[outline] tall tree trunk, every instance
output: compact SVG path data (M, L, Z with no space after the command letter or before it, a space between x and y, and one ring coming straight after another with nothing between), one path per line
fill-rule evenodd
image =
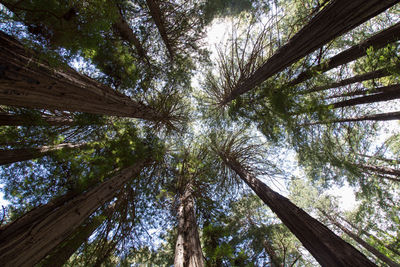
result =
M400 256L400 252L389 245L386 244L380 239L374 235L359 227L348 220L342 216L338 214L337 213L338 218L345 222L349 225L354 229L361 232L361 234L373 239L374 241L378 242L378 243L394 253Z
M49 255L38 265L41 267L62 267L68 260L76 251L93 233L103 222L105 219L105 217L101 215L91 218L87 219L83 224L79 226L69 238L61 243L49 253Z
M0 113L0 126L55 126L70 126L74 125L74 121L71 119L60 117L52 116L54 117L42 117L40 120L34 119L33 120L24 116L6 113Z
M163 18L163 15L157 2L157 0L146 0L147 5L149 9L151 15L158 29L162 39L169 53L171 60L174 58L175 53L173 49L173 45L172 45L167 33Z
M140 41L137 37L124 18L120 9L119 10L119 17L117 21L113 25L114 28L121 38L129 43L134 46L140 58L146 58L146 53Z
M303 72L296 78L288 83L286 86L293 86L298 84L311 78L318 73L322 73L344 64L351 62L363 56L365 56L369 47L373 47L374 49L378 49L383 47L390 43L394 42L400 39L400 23L399 23L374 35L363 42L352 47L344 51L322 63L307 70Z
M0 261L4 267L23 266L32 266L38 262L67 237L95 211L103 204L113 199L121 188L133 177L138 175L146 163L144 160L119 172L111 178L89 190L64 202L58 201L56 204L52 203L39 207L26 214L17 220L0 228Z
M397 170L392 168L381 166L376 166L364 164L359 164L358 167L362 169L364 169L380 174L387 175L391 175L395 176L400 177L400 170Z
M264 81L300 59L324 45L335 38L354 28L399 2L396 0L371 0L367 1L363 0L355 0L351 1L345 0L332 0L296 34L270 58L248 78L244 80L236 86L229 96L224 99L221 103L223 105L228 103L239 96L259 85Z
M204 266L204 258L201 247L194 207L194 198L192 194L193 190L192 179L186 185L183 193L180 198L180 204L178 210L178 235L175 248L175 252L174 267L200 267Z
M363 96L375 93L394 93L399 90L399 86L397 85L390 85L388 86L378 87L370 89L366 89L366 88L355 90L348 92L341 93L329 96L330 97L326 97L323 99L328 99L344 97L351 96Z
M342 225L336 220L331 216L329 215L324 211L320 209L321 213L322 213L335 225L350 237L360 245L370 252L370 253L374 255L379 259L387 264L391 267L400 267L400 265L395 263L372 246L363 240L357 235L352 232L344 226Z
M336 119L328 121L321 121L309 123L301 124L302 127L307 126L336 123L343 122L368 121L383 121L396 120L400 120L400 112L390 112L386 113L376 114L363 116L352 118L350 118Z
M51 146L45 146L37 148L16 149L10 150L6 150L0 149L0 165L3 165L21 161L30 160L48 155L56 151L64 149L82 148L89 145L85 143L79 144L64 143L59 145Z
M234 170L237 174L269 207L301 242L305 247L315 258L322 266L377 266L371 262L361 253L352 246L340 238L325 226L288 200L288 199L275 192L242 167L238 161L220 153L220 156L227 166Z
M154 121L158 121L162 119L163 115L159 114L156 110L139 102L135 102L131 98L116 91L86 76L80 74L71 68L65 66L62 68L51 66L47 63L39 60L38 54L27 50L24 46L12 37L0 31L0 58L2 58L0 65L0 104L3 105L32 108L61 110L85 112L95 114L139 118Z
M392 100L400 98L400 85L392 85L390 90L386 92L378 93L360 97L358 97L338 102L332 104L333 108L338 108L347 107L364 104L380 102Z
M385 69L381 69L363 74L357 75L347 79L342 80L338 82L326 85L320 86L307 90L298 93L301 95L327 90L328 89L335 88L352 84L358 82L362 82L367 80L376 79L388 76L392 74L390 70L392 68L383 68Z

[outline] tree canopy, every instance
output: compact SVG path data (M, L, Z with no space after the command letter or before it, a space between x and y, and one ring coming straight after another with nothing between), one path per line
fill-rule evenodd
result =
M400 6L396 0L305 0L111 0L35 0L0 0L0 187L6 201L0 219L0 262L6 266L229 266L399 266L400 260L400 109ZM352 196L339 195L341 191L351 192L355 202L347 208L342 204Z

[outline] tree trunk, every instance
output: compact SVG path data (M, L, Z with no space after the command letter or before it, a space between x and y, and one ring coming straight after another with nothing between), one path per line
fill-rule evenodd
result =
M119 17L116 23L112 24L114 28L121 38L129 43L134 46L140 58L146 58L146 53L139 39L138 39L133 31L123 17L121 10L119 10Z
M61 110L85 112L95 114L139 118L153 121L157 121L164 118L156 110L139 102L135 102L131 98L116 91L86 76L80 74L71 68L66 66L62 67L64 68L51 66L47 63L39 60L39 54L27 50L24 46L12 37L0 31L0 58L2 58L0 65L0 104L3 105L32 108Z
M91 218L87 219L85 223L79 226L69 238L60 244L50 252L50 254L38 265L41 267L62 267L68 260L76 251L93 233L103 222L105 219L105 217L101 215Z
M204 266L204 257L202 252L200 240L197 225L197 221L195 216L193 192L192 181L189 181L186 185L183 193L180 198L180 204L178 210L178 235L175 248L175 252L174 267L200 267Z
M400 112L388 112L390 113L385 113L369 115L352 118L337 119L328 121L322 121L310 123L301 124L302 127L316 125L327 124L345 122L366 121L383 121L396 120L400 120Z
M322 86L320 86L307 90L298 93L301 95L327 90L328 89L344 86L358 82L362 82L367 80L376 79L384 77L391 75L391 71L386 68L382 69L359 75L334 83Z
M381 166L375 166L363 164L359 164L358 167L362 169L364 169L380 174L387 175L391 175L395 176L400 177L400 170L397 170L392 168Z
M288 83L286 86L293 86L298 84L311 78L316 75L327 71L339 66L353 61L361 57L366 55L367 49L372 46L375 50L383 47L390 43L394 42L400 39L400 23L398 23L393 26L374 35L363 42L352 47L344 51L322 63L307 70L303 72L296 78Z
M395 249L392 247L386 244L380 239L374 235L359 227L348 220L342 216L341 215L337 215L341 220L345 222L349 225L354 229L361 232L361 234L362 234L370 238L371 238L387 249L400 256L400 252Z
M146 163L144 160L119 172L114 176L108 180L81 194L72 198L65 202L58 201L56 204L52 203L39 207L21 217L21 218L1 228L0 229L0 261L4 267L23 266L32 266L43 258L53 249L64 240L95 211L102 205L107 202L112 200L120 189L133 177L138 175Z
M338 102L332 104L333 108L338 108L347 107L364 104L380 102L392 100L400 98L400 85L394 85L390 86L391 89L381 93L378 93L360 97L353 98L351 99Z
M74 121L71 119L60 117L42 117L40 120L34 119L20 115L11 114L7 113L0 113L0 126L69 126L74 125Z
M52 153L59 150L64 149L82 148L89 145L85 143L79 144L63 143L65 144L61 144L53 146L45 146L37 148L16 149L10 150L6 150L0 149L0 165L3 165L21 161L31 160L37 158L39 158Z
M249 77L236 86L229 96L222 101L221 105L227 104L234 99L259 85L264 81L300 59L324 45L335 38L345 33L396 4L399 0L371 0L367 1L363 0L355 0L351 1L345 0L332 0L305 26L289 40L289 42L276 51L274 55L270 58L258 69Z
M370 252L370 253L374 255L379 259L387 264L391 267L400 267L400 265L395 263L391 260L381 253L376 249L363 240L358 236L342 225L331 216L326 213L325 211L321 210L320 210L330 221L345 233L360 245Z
M398 85L389 85L391 86L386 86L369 89L364 88L362 89L354 90L350 92L341 93L329 96L330 97L326 97L323 99L328 99L344 97L353 96L363 96L375 93L393 93L397 91L399 87Z
M236 172L239 177L257 194L282 221L290 230L302 243L305 247L315 258L322 266L377 266L371 262L361 253L349 244L340 238L325 226L292 203L286 198L275 192L259 180L252 174L247 171L234 159L225 156L221 153L220 155L226 165Z
M173 46L168 36L167 31L164 24L163 15L157 2L157 0L146 0L147 5L149 9L151 15L158 29L162 39L169 53L171 60L174 58L174 54Z

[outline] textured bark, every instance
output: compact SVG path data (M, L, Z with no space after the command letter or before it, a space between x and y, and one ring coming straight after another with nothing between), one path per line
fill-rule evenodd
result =
M162 119L160 114L152 108L141 103L133 101L131 98L116 91L86 76L80 74L71 68L66 66L62 68L53 67L41 60L40 62L38 54L27 50L24 46L12 37L0 31L0 58L2 59L0 63L0 104L3 105L32 108L61 110L85 112L94 114L109 115L138 118L155 121Z
M146 57L146 53L140 41L135 34L123 17L120 10L120 15L116 23L113 24L114 28L121 38L129 43L134 46L138 54L141 58L145 58Z
M175 53L173 49L173 45L172 45L167 33L167 32L163 18L163 15L157 2L157 0L146 0L147 5L149 9L151 15L158 29L162 39L169 53L170 58L173 59Z
M400 85L393 85L391 86L387 86L391 88L389 89L388 87L386 91L379 93L373 94L365 96L353 98L351 99L338 102L332 104L333 108L338 108L347 107L364 104L373 103L392 100L400 98Z
M351 62L363 56L365 56L368 48L373 47L374 49L378 49L383 47L390 43L394 42L400 39L400 23L398 23L393 26L374 35L363 42L348 49L344 51L324 62L307 70L302 73L296 78L287 84L287 86L293 86L311 78L318 73L322 73L344 64Z
M303 57L321 47L328 42L361 24L399 2L398 0L371 0L367 1L363 0L355 0L351 1L345 0L333 0L328 4L305 26L289 40L289 42L276 51L276 53L270 58L248 78L241 82L221 104L226 104L241 95L259 85L264 81Z
M70 237L50 252L49 256L44 259L38 266L45 267L62 267L75 252L93 233L102 223L105 219L105 217L100 215L93 218L87 219L85 223L78 227Z
M42 156L48 155L56 151L63 149L67 149L82 148L87 145L86 143L78 144L64 143L59 145L51 146L45 146L37 148L18 149L6 150L0 149L0 165L3 165L21 161L31 160L37 158L44 157Z
M376 114L362 116L353 118L346 118L327 121L322 121L310 123L301 124L302 127L307 126L336 123L343 122L368 121L383 121L396 120L400 120L400 112L390 112L386 113Z
M352 77L338 82L322 86L320 86L313 88L312 89L300 92L299 94L302 95L315 92L323 91L328 89L335 88L352 84L357 82L361 82L369 80L376 79L384 77L391 75L391 71L385 68L386 69L381 69Z
M141 161L136 164L121 171L111 178L84 193L74 197L65 202L58 201L56 205L51 203L35 209L10 224L6 225L0 229L0 261L4 267L23 266L32 266L43 258L53 249L64 240L95 211L103 204L113 199L117 193L133 176L137 176L145 164L145 161Z
M352 232L344 226L342 225L336 220L331 216L326 213L325 211L321 210L320 210L330 221L345 233L360 245L370 252L370 253L374 255L379 259L387 264L391 267L400 267L400 265L395 263L372 246L359 237L359 236Z
M45 125L52 126L69 126L74 125L74 121L71 119L60 117L43 117L39 120L34 119L34 120L31 119L21 115L17 115L6 113L0 113L0 126L47 126Z
M370 266L377 266L371 262L361 253L352 246L340 238L325 226L292 203L286 198L275 192L259 180L253 175L245 170L235 159L231 159L221 154L220 155L226 165L236 172L238 175L269 207L301 242L304 246L315 258L322 266L361 266L365 267Z
M200 241L194 207L194 201L193 194L192 181L189 181L185 187L184 191L180 199L180 204L178 210L178 235L175 248L175 252L174 267L200 267L204 266L204 255L203 257Z

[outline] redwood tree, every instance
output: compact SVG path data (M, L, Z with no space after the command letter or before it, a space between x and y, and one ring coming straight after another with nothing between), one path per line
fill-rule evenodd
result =
M317 14L298 32L284 45L280 48L259 68L249 77L239 82L232 91L220 104L224 105L241 95L249 91L271 77L298 60L319 48L335 38L354 28L399 2L395 0L386 1L374 0L367 1L359 0L349 2L345 0L332 0Z
M67 237L95 211L103 204L112 200L123 186L133 177L138 176L141 170L146 164L146 160L141 160L134 165L119 172L111 178L82 194L72 197L66 196L54 203L50 203L39 207L24 215L15 221L2 227L0 233L0 260L4 266L32 266L44 257Z

